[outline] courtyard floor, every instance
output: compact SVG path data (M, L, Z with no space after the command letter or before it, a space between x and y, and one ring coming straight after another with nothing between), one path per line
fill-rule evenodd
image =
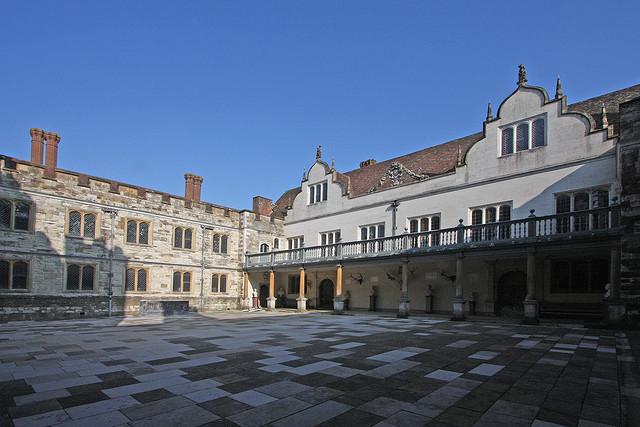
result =
M207 317L191 315L162 318L123 318L37 322L0 323L0 425L31 426L197 426L201 425L280 426L420 426L567 426L640 425L640 370L636 361L640 355L639 333L585 329L577 326L523 326L515 324L484 322L453 322L437 317L414 317L403 320L381 315L277 314L223 313Z

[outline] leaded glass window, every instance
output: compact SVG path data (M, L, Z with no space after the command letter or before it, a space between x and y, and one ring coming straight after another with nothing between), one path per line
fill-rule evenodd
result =
M137 227L137 222L133 220L128 220L127 223L127 236L126 238L128 243L137 243L136 239Z
M540 147L545 145L545 123L544 119L538 119L532 122L532 147Z
M529 123L522 123L517 126L516 131L516 151L523 151L529 149Z
M93 238L95 237L96 222L96 218L94 214L85 214L84 217L84 237Z
M29 228L30 204L22 202L16 202L15 207L14 230L28 230Z
M0 200L0 227L5 228L11 228L11 222L12 202L5 200Z
M502 155L512 154L514 151L513 140L514 142L513 128L502 129Z
M67 270L67 279L66 290L80 290L80 279L81 271L80 266L73 264L72 265L68 265Z
M183 275L182 291L185 292L190 292L191 274L188 272L184 272Z
M219 292L219 277L221 277L217 274L215 272L212 276L212 292L216 292L215 293Z
M192 247L192 230L188 228L184 230L184 248L187 249L191 249Z
M85 265L82 269L82 290L93 290L94 286L94 275L95 271L94 267L89 265Z
M0 261L0 289L9 289L10 287L10 274L11 264L7 261Z
M137 291L141 292L145 292L147 289L147 279L148 275L146 270L144 269L139 269L137 273Z
M18 261L13 263L12 288L13 289L27 289L28 269L28 265L26 262Z
M182 248L183 234L183 229L180 227L176 227L174 233L174 247L177 248Z
M138 243L141 244L148 244L149 242L149 224L145 222L140 222L138 225Z
M216 234L214 234L213 239L213 252L215 253L219 253L220 251L220 235Z
M69 212L69 236L81 236L81 226L82 216L80 212L74 211Z
M134 291L135 289L135 280L136 276L135 271L134 269L127 269L126 271L125 284L125 291Z
M181 290L181 276L182 276L180 272L174 272L173 275L173 292L180 292Z
M224 235L222 236L221 237L221 243L220 252L225 254L228 253L228 236ZM278 249L278 239L274 239L274 249Z
M226 292L227 279L227 275L226 274L222 274L221 276L220 274L220 282L219 291L223 293Z

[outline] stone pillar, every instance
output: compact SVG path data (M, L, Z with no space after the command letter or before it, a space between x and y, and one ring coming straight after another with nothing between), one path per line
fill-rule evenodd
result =
M45 132L44 134L46 138L46 148L45 171L45 177L52 179L56 179L56 174L58 151L58 146L60 141L60 137L56 133L52 132Z
M44 133L42 129L34 128L30 128L31 142L31 162L39 165L43 165L44 157Z
M299 296L297 299L297 307L298 311L302 312L306 311L306 304L307 298L305 298L305 284L306 276L304 267L300 267L300 272Z
M410 303L408 287L409 276L408 261L404 261L402 264L402 277L401 292L399 304L399 309L397 317L402 318L408 318L410 311Z
M495 281L496 279L496 261L489 261L487 264L487 296L485 302L485 311L490 314L495 314L495 289L496 285Z
M455 296L453 300L453 307L452 320L465 320L465 302L463 294L464 273L463 264L464 257L462 253L458 253L456 256L456 265L455 288Z
M276 304L275 291L275 271L270 269L269 274L269 296L267 300L267 310L272 311L276 310L275 309Z
M527 253L527 272L526 295L524 302L524 316L523 323L528 324L538 324L538 303L535 298L536 274L536 256L534 248L530 248Z
M244 271L243 274L243 306L246 308L251 308L252 306L252 293L250 292L249 277L248 272Z
M621 320L626 313L626 305L620 300L621 293L620 288L621 284L620 275L621 262L620 253L620 247L616 246L612 247L610 251L610 269L609 290L609 294L607 302L607 319L611 321Z
M336 270L336 294L334 300L334 314L340 314L344 313L344 300L342 292L343 268L342 264L338 264Z

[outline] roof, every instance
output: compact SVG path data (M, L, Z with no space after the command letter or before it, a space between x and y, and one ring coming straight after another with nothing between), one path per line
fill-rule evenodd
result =
M336 172L336 180L342 183L347 189L349 197L355 197L400 185L420 181L432 176L441 175L454 171L459 158L463 161L467 152L474 144L484 138L483 131L433 146L408 154L343 173ZM609 124L614 126L614 132L618 133L619 111L619 104L640 97L640 84L575 103L567 106L567 111L585 113L593 118L595 129L602 128L602 105L605 105ZM277 209L284 211L292 206L294 198L301 191L300 186L285 192L278 200L275 205Z

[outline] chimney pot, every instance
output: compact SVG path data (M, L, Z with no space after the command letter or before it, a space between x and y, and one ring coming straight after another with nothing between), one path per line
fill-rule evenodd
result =
M197 175L193 177L194 182L193 185L193 199L191 200L199 202L201 201L201 190L203 179L203 177Z
M59 135L54 132L43 132L46 140L46 147L45 170L45 176L52 179L55 179L56 173L58 152L58 145L61 139Z
M31 142L31 162L39 165L43 165L44 157L44 130L37 128L30 128Z
M193 200L194 192L194 175L190 173L186 173L184 176L185 180L185 194L184 196L187 201L191 201Z

